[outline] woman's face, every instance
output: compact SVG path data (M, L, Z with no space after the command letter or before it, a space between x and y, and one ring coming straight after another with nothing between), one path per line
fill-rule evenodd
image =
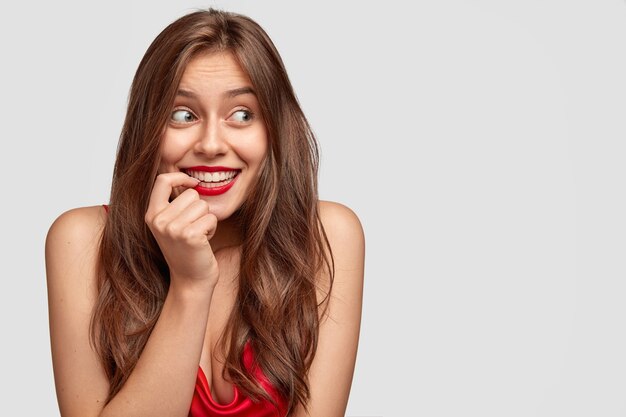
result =
M202 198L209 202L211 212L220 220L226 219L239 209L249 194L252 186L258 177L268 149L267 131L252 84L231 54L226 52L200 54L189 62L182 77L161 145L161 160L158 173L182 171L203 181L196 188ZM176 189L173 194L178 195L183 189Z

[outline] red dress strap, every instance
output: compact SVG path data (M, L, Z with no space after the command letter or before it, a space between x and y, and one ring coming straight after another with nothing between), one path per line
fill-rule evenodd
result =
M106 213L108 214L109 210L109 206L106 204L102 204L103 207Z

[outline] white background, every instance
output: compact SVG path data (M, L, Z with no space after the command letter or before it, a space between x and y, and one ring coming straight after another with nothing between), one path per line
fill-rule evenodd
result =
M88 2L60 0L4 4L0 10L0 110L2 157L0 176L5 185L0 218L3 276L0 294L2 416L58 416L50 358L44 263L44 240L49 225L63 210L107 202L116 146L132 76L149 43L168 23L197 7L214 5L251 16L267 30L281 52L297 93L322 146L321 198L345 203L360 216L367 238L366 283L360 348L347 416L626 416L626 142L626 4L617 0L466 0L359 2L219 1L215 3L187 1Z

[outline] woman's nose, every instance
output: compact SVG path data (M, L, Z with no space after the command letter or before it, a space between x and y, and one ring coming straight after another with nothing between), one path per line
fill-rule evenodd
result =
M221 155L226 153L228 149L228 143L225 137L225 129L220 128L219 121L210 121L202 131L194 149L199 153L203 153L210 158Z

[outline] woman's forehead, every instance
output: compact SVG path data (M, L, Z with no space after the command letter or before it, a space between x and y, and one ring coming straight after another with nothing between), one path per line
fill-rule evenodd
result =
M209 52L199 54L192 58L185 68L180 85L211 82L211 84L219 82L229 82L243 84L250 84L250 80L247 74L241 67L232 52Z

